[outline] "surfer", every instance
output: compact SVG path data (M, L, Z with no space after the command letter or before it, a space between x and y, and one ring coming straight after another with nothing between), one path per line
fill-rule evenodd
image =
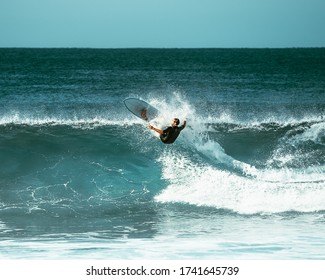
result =
M161 141L166 144L172 144L176 140L180 133L186 126L186 121L185 119L183 125L179 126L178 126L180 122L178 118L174 118L172 122L171 126L170 126L163 130L154 127L150 124L149 123L149 128L159 133Z

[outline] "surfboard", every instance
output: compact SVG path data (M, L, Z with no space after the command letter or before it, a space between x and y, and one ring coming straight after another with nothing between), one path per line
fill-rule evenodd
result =
M128 110L136 116L146 121L150 121L155 118L159 115L159 111L154 107L145 101L142 100L137 98L129 97L131 98L127 98L124 100L124 104Z

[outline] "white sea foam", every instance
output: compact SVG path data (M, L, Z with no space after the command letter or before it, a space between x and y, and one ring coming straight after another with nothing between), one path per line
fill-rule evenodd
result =
M242 176L207 165L196 164L184 157L177 155L170 154L165 156L160 159L163 166L163 172L162 177L169 182L169 186L154 198L159 202L176 202L187 203L200 206L207 206L228 209L236 212L245 214L264 213L274 213L290 211L307 212L325 210L325 183L324 168L321 170L310 168L307 173L303 170L271 170L255 171L256 177L250 177Z
M290 139L293 144L297 144L303 142L311 141L317 144L325 145L325 122L320 122L322 123L317 123L312 125L308 128L301 134L296 135Z
M16 112L13 112L10 114L0 117L0 126L11 125L17 125L40 126L48 126L65 125L75 127L84 127L88 128L102 126L115 125L119 125L123 126L126 125L141 124L145 124L140 119L132 118L107 118L103 116L83 116L39 116L28 113L24 114Z

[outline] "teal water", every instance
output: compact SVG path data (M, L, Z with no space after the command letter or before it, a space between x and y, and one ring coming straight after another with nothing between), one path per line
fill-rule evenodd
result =
M324 259L325 255L325 120L325 49L0 49L0 258L72 259L81 258L117 259ZM146 125L130 113L123 105L123 99L133 96L145 100L160 110L161 114L152 124L163 128L175 117L188 120L188 125L173 145L164 145Z

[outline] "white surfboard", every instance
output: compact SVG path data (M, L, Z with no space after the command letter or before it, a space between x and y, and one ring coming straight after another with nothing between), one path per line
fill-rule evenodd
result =
M127 109L136 116L146 121L150 121L155 118L159 115L159 111L154 107L145 101L141 100L141 99L130 97L131 98L127 98L123 101Z

